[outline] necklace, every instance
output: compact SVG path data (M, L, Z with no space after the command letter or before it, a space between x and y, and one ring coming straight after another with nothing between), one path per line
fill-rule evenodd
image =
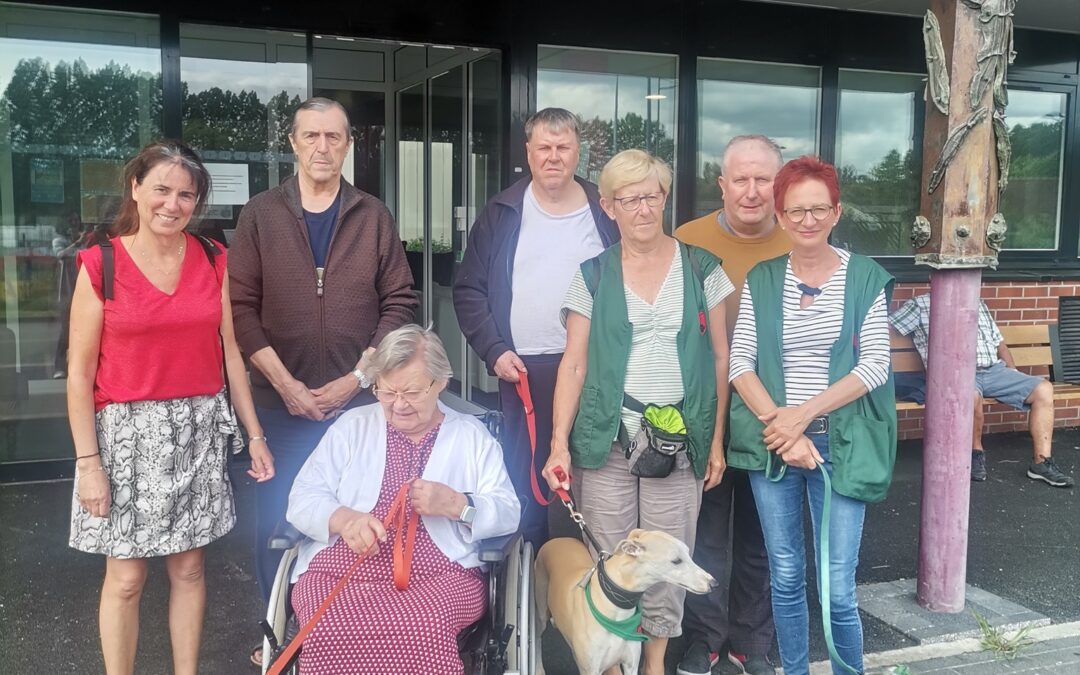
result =
M168 270L161 268L138 244L138 231L133 238L131 248L145 261L161 274L167 276L171 276L179 271L182 266L182 262L186 244L186 238L181 234L181 240L176 254L179 261L174 269Z

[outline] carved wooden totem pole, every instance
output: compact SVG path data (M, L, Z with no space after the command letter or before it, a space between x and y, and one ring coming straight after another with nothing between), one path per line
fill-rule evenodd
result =
M1017 0L931 0L923 25L928 75L920 215L913 224L911 236L917 263L931 266L931 306L919 566L917 599L922 606L935 611L958 612L964 609L975 364L975 342L982 267L996 267L1007 226L998 209L999 196L1007 184L1010 144L1004 114L1007 103L1006 72L1015 55L1012 42L1012 16Z

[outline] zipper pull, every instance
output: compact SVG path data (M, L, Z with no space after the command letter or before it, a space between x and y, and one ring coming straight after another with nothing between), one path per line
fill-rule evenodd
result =
M325 267L315 267L317 282L317 296L322 297L324 293L324 289Z

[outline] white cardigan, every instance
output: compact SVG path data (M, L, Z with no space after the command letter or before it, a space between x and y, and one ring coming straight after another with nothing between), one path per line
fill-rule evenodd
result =
M379 495L386 464L387 442L385 413L379 403L356 408L343 414L327 431L300 471L291 488L286 519L306 536L300 546L292 577L294 583L318 552L334 543L338 537L329 535L329 518L341 505L364 513L372 511ZM471 528L445 517L422 516L423 523L438 548L450 559L469 569L481 565L475 544L481 540L516 532L520 516L520 505L504 465L500 446L478 419L449 409L440 402L439 407L445 416L422 476L425 480L441 482L459 492L471 492L476 511Z

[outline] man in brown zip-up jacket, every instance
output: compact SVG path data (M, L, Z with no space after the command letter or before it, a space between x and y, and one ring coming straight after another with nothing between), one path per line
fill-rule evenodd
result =
M339 412L375 400L363 390L369 385L358 371L363 353L393 330L413 320L418 301L412 289L412 276L392 217L383 202L349 184L340 174L351 140L347 113L337 102L316 97L302 104L295 114L289 138L297 158L299 174L252 198L241 212L229 256L230 290L237 341L252 364L253 395L266 438L250 442L269 442L275 458L276 479L257 488L256 539L256 572L263 594L268 597L279 555L267 550L267 541L277 522L283 519L293 478Z

